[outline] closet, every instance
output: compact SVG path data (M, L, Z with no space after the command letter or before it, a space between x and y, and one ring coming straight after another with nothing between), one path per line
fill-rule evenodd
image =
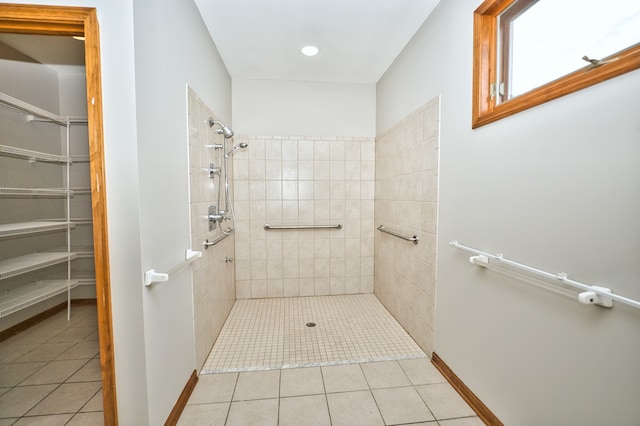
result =
M95 279L93 245L87 121L85 116L67 115L70 111L86 112L85 100L84 77L79 74L60 75L49 67L27 61L4 61L0 58L0 65L3 76L0 91L0 333L53 308L59 308L66 303L67 313L71 315L72 299L95 299ZM31 87L23 85L27 77L37 78Z

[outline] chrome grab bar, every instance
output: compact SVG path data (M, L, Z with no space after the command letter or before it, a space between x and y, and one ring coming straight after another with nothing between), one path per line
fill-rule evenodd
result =
M311 229L342 229L342 224L330 225L279 225L275 226L267 224L265 224L264 227L265 230L299 230L304 229L302 230Z
M203 244L205 248L205 249L218 243L228 237L234 230L233 228L228 228L222 235L210 242L207 238Z
M418 236L414 235L410 237L404 236L402 235L389 230L385 229L383 225L381 225L376 229L382 232L387 233L396 237L400 238L404 240L413 242L414 244L418 244Z

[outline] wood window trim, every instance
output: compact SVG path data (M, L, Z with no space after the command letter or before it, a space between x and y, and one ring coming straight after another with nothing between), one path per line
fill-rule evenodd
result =
M477 128L549 101L610 79L636 69L640 68L640 43L639 43L601 60L616 57L617 60L597 66L588 65L576 71L512 99L496 104L496 99L491 99L490 84L496 82L497 74L497 64L496 60L498 52L497 37L498 16L516 0L486 0L474 11L474 23L472 117L472 128Z
M96 9L79 7L0 4L0 32L26 34L61 35L77 35L85 37L85 58L87 93L91 186L97 304L98 327L100 354L104 420L105 425L118 425L112 319L109 260L105 174L101 74L99 28Z

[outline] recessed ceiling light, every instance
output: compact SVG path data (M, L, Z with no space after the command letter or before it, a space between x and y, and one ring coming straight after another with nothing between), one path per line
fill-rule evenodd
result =
M310 45L302 48L301 51L304 55L309 56L314 56L318 54L319 50L317 47Z
M85 40L85 37L83 36L72 36L72 38L76 40L83 41Z

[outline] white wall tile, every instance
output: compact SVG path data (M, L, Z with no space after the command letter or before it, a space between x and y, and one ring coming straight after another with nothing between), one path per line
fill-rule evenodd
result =
M304 138L274 136L248 137L250 143L249 152L255 146L258 152L245 155L246 160L234 155L234 165L240 164L239 196L235 202L238 219L236 240L244 243L237 248L244 249L245 257L235 268L243 267L239 278L243 283L242 297L264 297L330 294L359 293L362 286L361 276L363 269L362 256L373 257L373 229L367 231L370 237L362 241L363 221L373 228L374 190L373 150L375 146L370 138ZM299 231L271 231L267 234L262 227L267 222L274 224L329 224L340 223L345 227L339 230ZM369 180L362 180L363 173L371 175ZM363 158L370 163L363 166Z
M369 162L375 159L374 213L375 223L370 226L369 218L362 220L361 272L361 290L375 287L376 295L427 353L433 351L433 312L432 303L435 292L435 247L437 200L437 130L423 124L425 107L421 107L399 123L375 142L375 157L368 146L363 145L361 176L364 182L370 182L371 170ZM410 235L418 235L421 241L417 246L388 235L370 231L377 223ZM368 184L363 184L362 197L368 197L373 188ZM375 241L375 251L371 253L366 242L372 237ZM370 216L371 207L367 204L361 211L362 215ZM373 255L377 261L373 278ZM438 108L437 102L428 108ZM347 269L356 267L347 263ZM424 137L429 134L429 141Z
M203 252L203 258L194 264L193 282L194 302L194 324L196 347L196 364L199 369L204 363L208 351L217 337L227 315L230 311L239 288L240 297L247 297L246 285L236 285L235 265L227 269L222 260L226 257L234 257L234 238L229 238ZM215 160L218 166L217 157L212 149L204 147L209 143L221 143L221 137L212 132L208 127L205 120L198 119L199 125L197 131L189 131L189 162L193 166L190 172L190 194L191 234L193 247L197 247L206 239L216 238L219 234L217 229L209 233L207 214L208 206L217 202L217 192L220 180L220 174L210 178L206 172L200 169L209 168L209 163ZM249 192L246 182L248 175L248 163L240 161L232 173L232 182L236 179L244 179L245 184L239 184L233 193L248 204ZM188 90L189 117L210 117L215 115L193 91ZM239 270L242 279L244 271L248 271L247 264L251 260L243 258ZM213 313L213 306L217 307Z

